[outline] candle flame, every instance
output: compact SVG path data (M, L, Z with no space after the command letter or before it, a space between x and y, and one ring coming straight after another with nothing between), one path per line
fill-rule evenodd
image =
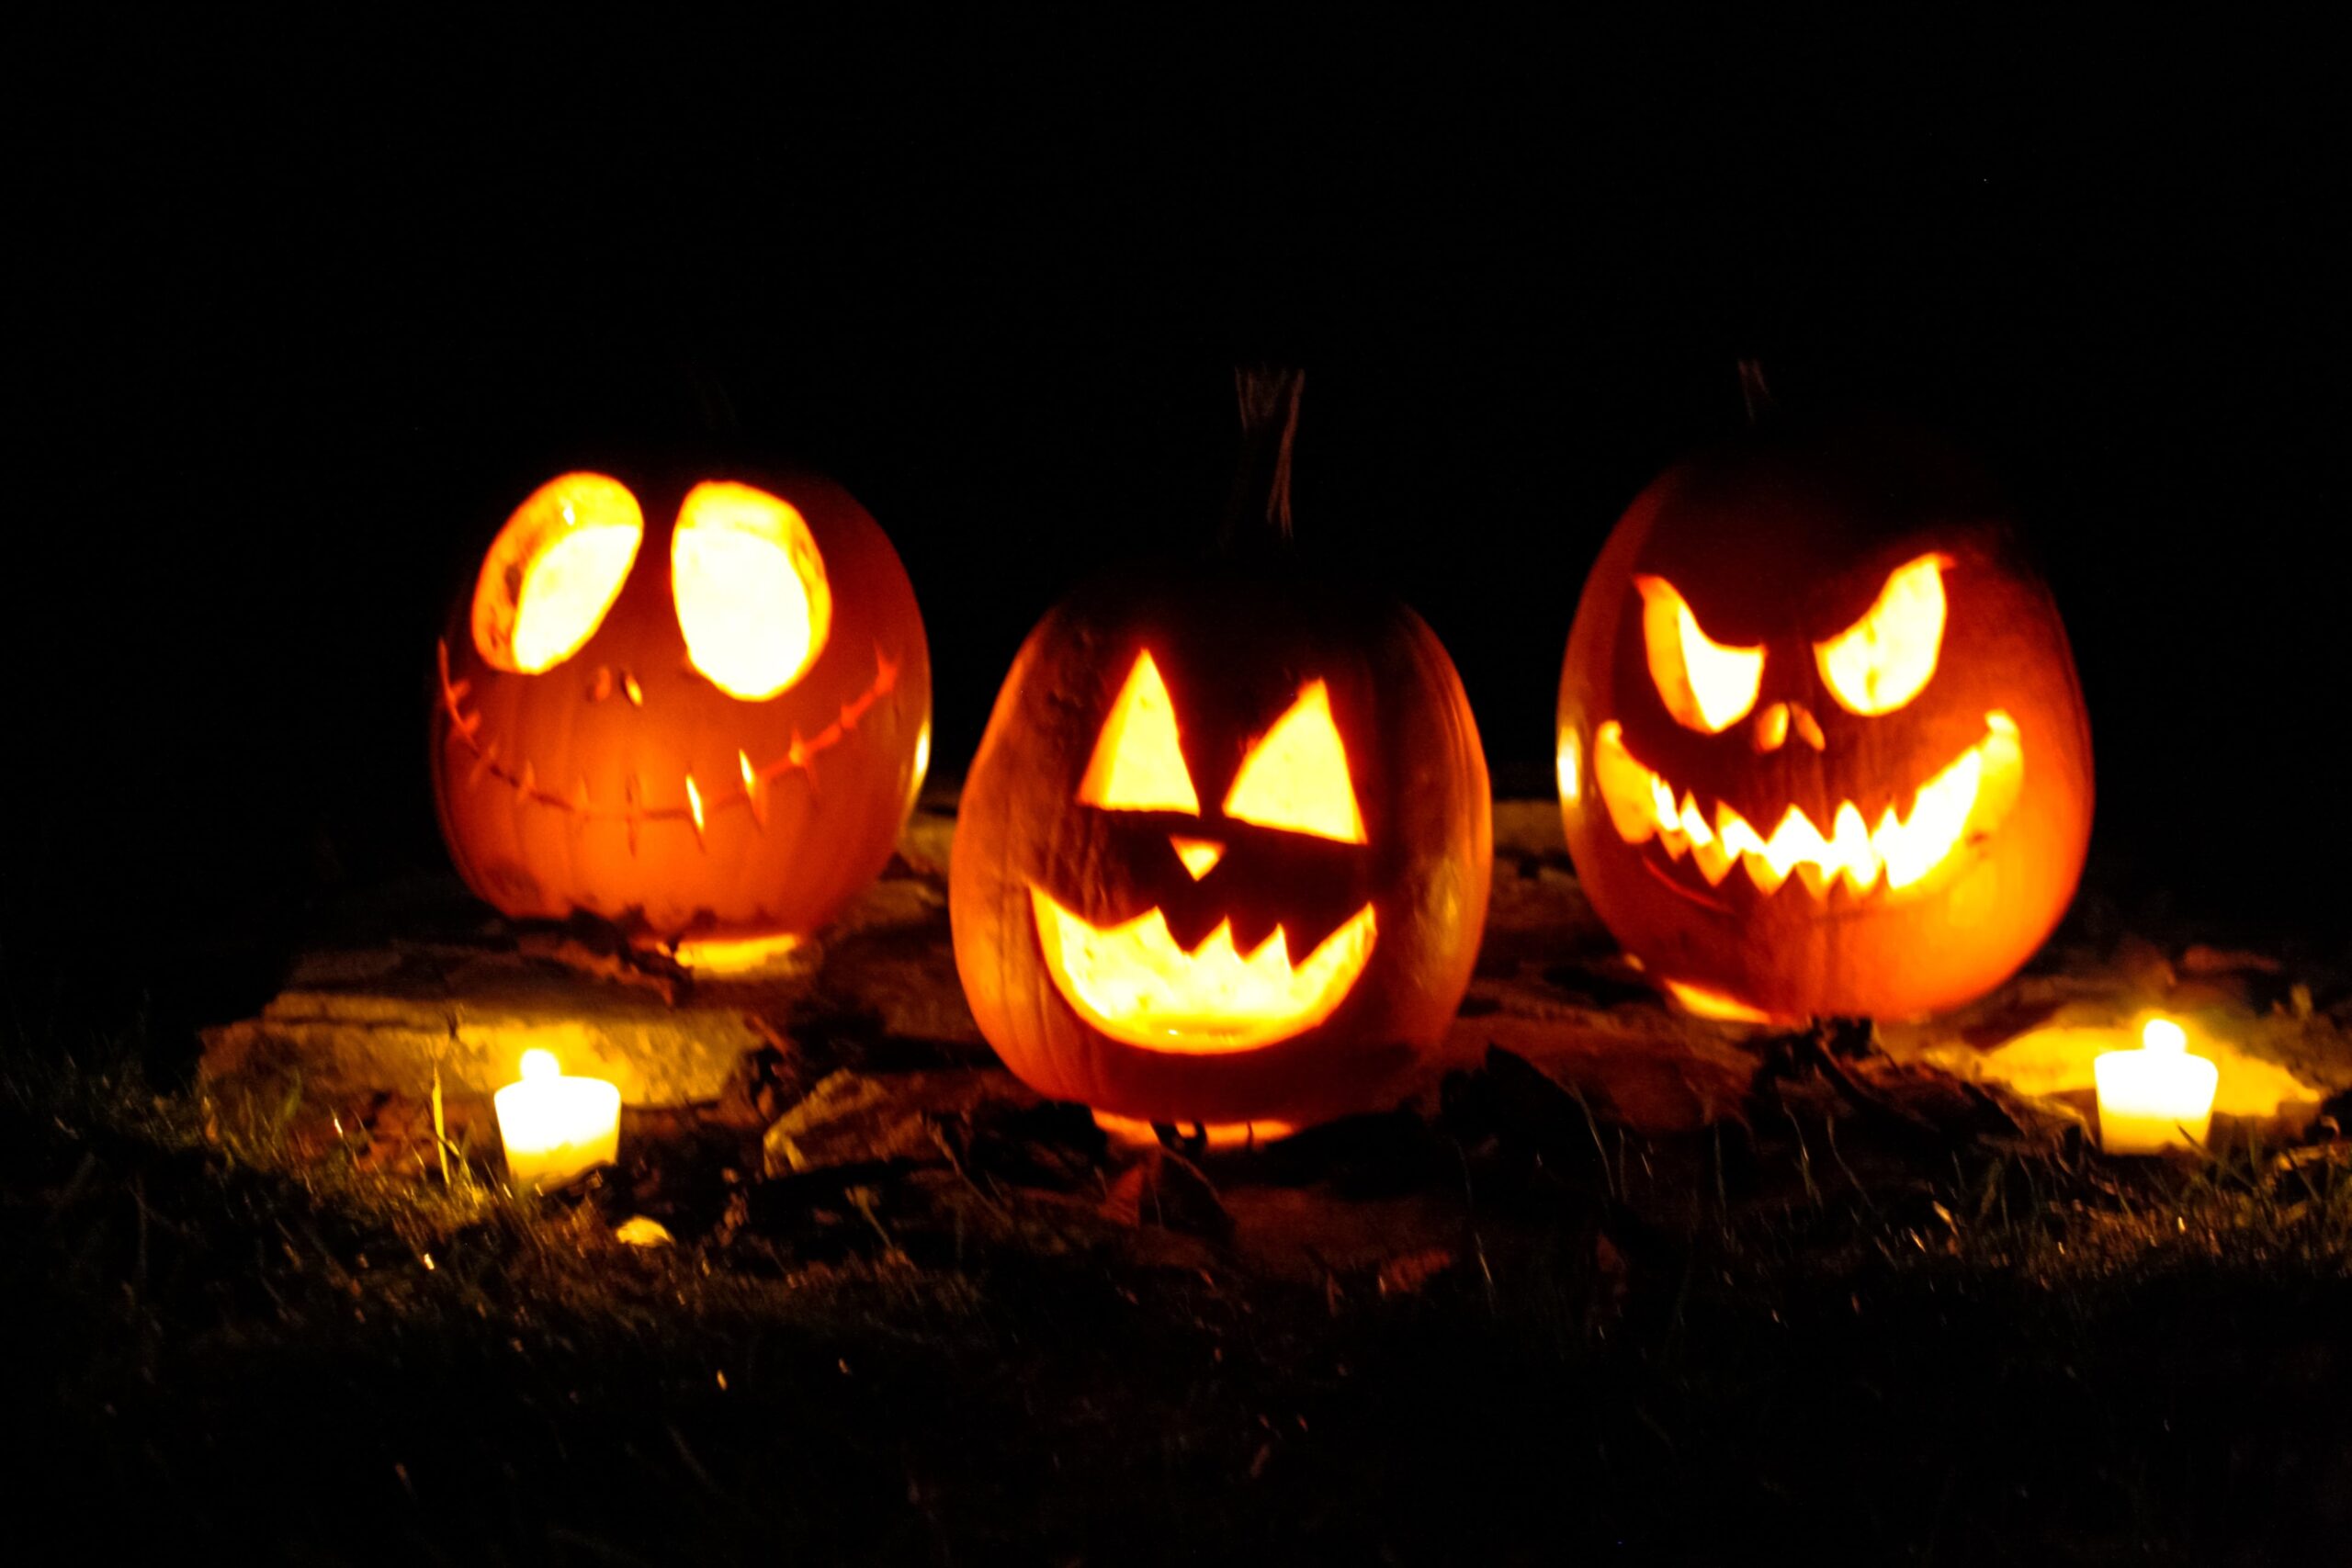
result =
M2176 1022L2165 1018L2152 1018L2144 1024L2142 1035L2142 1048L2155 1053L2185 1054L2187 1046L2186 1032Z
M535 1081L557 1078L562 1075L558 1057L551 1052L541 1047L525 1051L521 1059L521 1074L524 1080Z

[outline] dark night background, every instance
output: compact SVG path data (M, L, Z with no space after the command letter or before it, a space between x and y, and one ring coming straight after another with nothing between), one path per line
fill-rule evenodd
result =
M1630 44L1542 27L1398 36L1081 39L1032 25L874 49L686 36L421 39L383 20L329 36L121 27L14 51L43 98L13 136L18 437L10 581L13 833L7 877L20 953L136 932L158 959L285 938L324 899L441 863L425 768L425 682L433 631L505 510L541 477L613 451L708 447L807 461L843 479L893 535L923 604L936 664L936 777L961 772L1013 650L1039 613L1086 573L1212 531L1232 457L1231 364L1280 357L1309 367L1296 478L1303 547L1396 587L1454 652L1500 784L1546 789L1557 669L1581 578L1620 509L1664 464L1742 419L1734 362L1758 356L1783 406L1892 408L1955 433L2010 487L2070 622L2092 712L2101 788L2093 865L2109 887L2334 942L2352 835L2293 827L2342 810L2346 143L2327 94L2278 73L2315 51L2293 39L2061 44L2044 36Z

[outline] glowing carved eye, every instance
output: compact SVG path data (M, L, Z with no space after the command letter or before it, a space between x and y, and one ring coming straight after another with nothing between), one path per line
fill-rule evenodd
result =
M736 482L702 482L684 501L672 544L673 591L691 663L712 682L739 699L762 700L775 696L804 673L821 651L830 630L831 600L822 558L804 518L791 505L770 493Z
M1077 795L1079 803L1109 809L1172 810L1198 816L1199 802L1181 750L1171 699L1148 651L1140 655L1110 710Z
M1672 716L1685 727L1713 734L1722 732L1745 716L1753 705L1758 693L1765 649L1720 646L1706 636L1679 592L1663 579L1645 575L1634 580L1644 602L1643 626L1647 660L1657 689Z
M1823 680L1841 706L1858 715L1875 716L1899 709L1918 694L1936 671L1946 617L1946 602L1939 572L1951 564L1950 558L1929 554L1897 568L1889 577L1876 601L1859 622L1831 640L1815 645L1816 662Z
M1367 842L1343 747L1334 723L1325 683L1318 680L1304 688L1293 705L1248 754L1225 802L1225 814L1237 819L1355 844Z
M544 671L564 661L595 633L627 580L644 530L640 508L627 488L605 476L585 472L562 475L539 488L514 511L491 547L478 579L470 617L476 649L494 669L526 673Z

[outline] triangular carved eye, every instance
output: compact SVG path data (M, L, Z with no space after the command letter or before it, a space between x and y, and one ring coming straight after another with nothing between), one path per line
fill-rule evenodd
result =
M490 547L478 579L470 617L476 649L486 662L502 671L532 674L552 669L574 654L596 632L626 582L643 534L642 511L626 486L604 475L575 471L543 484L514 511Z
M1950 558L1930 554L1903 565L1890 574L1879 596L1860 620L1837 637L1815 646L1816 664L1823 680L1842 707L1860 716L1876 716L1897 710L1916 697L1931 678L1938 665L1947 608L1940 573L1952 564Z
M1317 680L1303 689L1293 705L1249 752L1225 802L1225 815L1241 820L1354 844L1367 841L1343 747L1333 719L1326 683Z
M683 502L672 547L673 586L680 624L693 667L716 685L737 698L756 701L774 697L804 675L826 644L832 605L823 558L803 517L788 502L740 482L697 483Z
M1199 801L1182 752L1171 699L1149 652L1142 652L1112 705L1077 795L1078 803L1109 809L1170 810L1198 816Z
M1721 733L1752 709L1758 693L1765 655L1763 647L1745 648L1718 644L1706 635L1679 592L1662 577L1640 576L1634 581L1644 601L1643 628L1648 666L1662 701L1680 725L1710 734Z

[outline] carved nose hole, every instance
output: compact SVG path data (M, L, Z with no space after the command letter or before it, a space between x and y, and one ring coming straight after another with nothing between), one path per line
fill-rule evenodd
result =
M633 706L641 708L645 703L642 690L639 682L632 673L624 672L621 679L621 684L628 699Z
M1816 751L1826 750L1826 738L1818 723L1802 704L1791 704L1793 725L1798 734Z
M1785 742L1790 728L1789 705L1784 703L1774 703L1758 713L1755 721L1753 739L1755 749L1761 753L1775 750Z
M591 683L588 695L591 702L602 702L612 694L615 684L613 674L609 666L599 666Z
M1188 871L1196 881L1207 875L1223 856L1225 846L1210 840L1171 835L1170 842Z

